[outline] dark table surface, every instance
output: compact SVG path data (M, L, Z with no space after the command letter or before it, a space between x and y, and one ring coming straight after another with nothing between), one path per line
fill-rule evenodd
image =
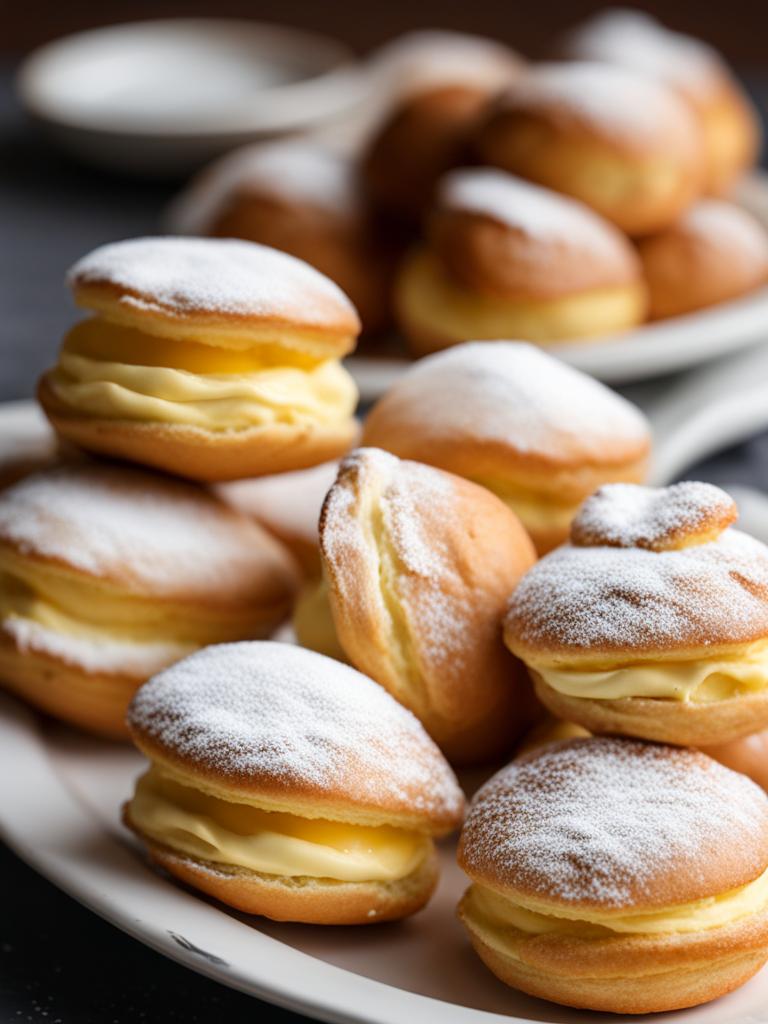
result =
M113 1024L225 1021L230 1024L267 1020L288 1024L304 1020L214 983L170 961L113 928L42 879L0 844L0 876L3 880L3 907L0 913L0 1024L17 1021L45 1024ZM110 177L70 162L49 149L25 123L13 100L9 66L0 72L0 401L30 397L38 371L52 360L62 335L72 321L72 309L63 282L63 272L74 260L94 246L110 240L160 231L160 211L178 185ZM687 475L722 483L741 482L768 489L768 433L692 468ZM757 77L752 84L757 92L768 98L768 85Z

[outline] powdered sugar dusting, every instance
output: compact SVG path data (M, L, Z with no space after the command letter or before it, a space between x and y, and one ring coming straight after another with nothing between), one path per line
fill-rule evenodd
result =
M74 286L106 282L130 293L120 296L121 305L180 317L192 312L297 319L307 326L336 327L340 317L355 317L354 309L342 291L324 275L297 258L256 243L233 239L159 237L131 239L102 246L78 261L70 270L67 280Z
M346 665L296 646L271 642L248 642L207 647L160 674L140 689L129 710L129 723L144 736L181 757L233 779L253 774L278 786L308 786L319 794L351 791L350 803L422 816L459 816L463 798L453 773L416 718L376 683Z
M142 680L195 650L194 645L168 642L131 642L100 636L93 632L89 635L67 634L50 629L34 621L12 616L0 621L0 631L11 637L22 653L31 652L43 654L90 673L120 674Z
M373 72L382 82L383 87L393 94L393 98L406 96L446 85L465 84L491 90L500 88L518 75L523 65L522 58L494 39L444 30L420 30L405 34L378 50L373 59Z
M635 654L683 648L746 642L768 636L768 550L762 543L734 529L726 529L715 541L678 550L657 552L636 548L562 546L539 561L523 578L511 598L506 623L506 639L516 651L531 645L561 655L605 650Z
M361 209L362 199L353 165L348 159L320 146L299 140L249 145L229 153L204 170L174 203L169 214L169 222L173 230L183 234L203 234L208 232L231 203L241 196L256 195L290 203L299 203L345 217L354 215Z
M700 40L668 30L645 12L627 8L609 8L598 13L569 35L566 46L567 54L576 59L620 64L669 83L689 95L705 98L717 87L723 72L722 62L715 50Z
M626 260L627 242L618 231L580 202L522 180L500 170L488 168L471 168L452 171L441 180L437 201L443 206L489 217L542 242L579 249L607 260Z
M747 210L732 203L716 199L702 199L687 211L681 220L678 229L728 253L729 259L742 259L751 266L755 263L763 265L764 269L768 273L768 235L763 227Z
M56 466L29 476L0 494L0 540L17 548L22 553L61 561L98 579L115 579L139 593L214 598L216 592L227 590L227 600L246 600L265 588L282 586L287 597L292 579L290 566L281 548L261 529L196 486L140 470L87 463Z
M751 780L726 768L697 751L648 744L617 738L592 738L547 748L530 758L509 765L490 780L475 796L462 837L462 850L468 873L491 874L500 882L546 898L622 909L646 898L653 904L672 884L681 886L680 902L712 895L712 880L717 880L724 857L724 847L747 861L768 861L764 838L768 820L768 799Z
M639 547L658 551L679 546L689 537L727 525L737 518L736 504L729 495L714 485L700 482L686 481L664 488L652 488L629 484L605 484L584 502L572 524L571 535L573 542L582 545L603 544L622 548Z
M517 82L506 95L502 105L507 108L521 106L528 110L557 110L561 116L568 115L588 125L597 132L603 132L628 144L657 145L671 136L690 138L695 132L694 122L686 105L671 90L651 78L619 66L587 62L537 65Z
M432 440L464 443L468 437L505 444L519 453L561 460L565 446L601 463L605 458L605 447L619 438L637 442L639 449L649 442L649 425L640 411L626 400L587 375L542 352L539 348L523 342L467 342L421 360L392 387L380 404L382 410L397 411L401 422L413 422L426 451ZM365 427L365 440L376 444L376 407Z
M343 460L337 482L331 490L326 501L322 542L325 557L332 563L337 577L356 570L348 557L350 550L362 552L364 558L370 559L364 524L357 513L355 492L375 494L375 510L380 519L375 555L380 561L378 573L383 583L401 604L407 619L417 625L415 640L419 653L431 661L449 661L473 646L468 634L475 624L472 599L452 553L450 519L453 514L453 480L448 474L419 463L400 460L391 454L375 448L360 448ZM424 509L439 509L447 524L445 531L427 530L434 520L425 516ZM394 560L391 570L380 565L390 552ZM354 580L343 588L350 594L355 592Z

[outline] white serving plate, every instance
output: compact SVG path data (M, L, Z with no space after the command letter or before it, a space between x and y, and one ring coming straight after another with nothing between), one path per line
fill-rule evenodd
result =
M322 1020L359 1024L490 1024L504 1021L579 1024L604 1020L604 1015L573 1011L514 993L495 979L473 954L453 911L466 883L453 860L453 843L442 846L443 876L436 896L424 912L403 923L364 928L326 928L279 924L236 914L173 883L151 869L118 817L143 760L130 746L92 739L41 719L11 698L0 695L0 836L32 867L97 913L152 948L224 984ZM633 395L650 414L656 436L653 478L659 483L674 477L686 464L768 426L768 348L704 368L673 384L644 386ZM765 1024L768 1020L768 970L742 989L708 1006L663 1017L672 1024ZM41 436L41 420L32 402L19 402L0 407L0 437ZM768 532L768 504L754 498L755 533ZM469 776L463 780L470 792L481 779ZM617 1016L617 1022L637 1019Z
M243 20L178 18L124 24L77 33L40 47L24 62L17 78L17 91L24 106L58 143L84 159L125 172L160 174L186 172L229 149L255 139L320 128L352 114L365 98L365 84L349 50L340 42L292 28Z
M231 912L173 883L150 868L119 820L119 810L144 762L130 746L96 740L41 720L9 697L0 695L0 834L30 865L92 910L157 951L231 987L322 1020L351 1024L497 1024L534 1021L549 1024L584 1024L606 1020L605 1015L574 1011L515 993L496 980L473 954L453 911L466 882L454 864L452 843L442 848L443 876L436 896L424 912L403 923L359 928L332 928L279 924ZM768 971L763 971L742 989L707 1006L662 1017L669 1024L764 1024L768 1019ZM638 1018L615 1016L616 1024L628 1024Z
M728 354L768 341L768 286L741 298L698 312L643 326L622 335L588 342L573 342L548 345L546 349L549 353L607 383L626 384L692 368ZM365 401L371 401L381 396L413 363L406 358L373 358L360 354L346 361ZM756 171L740 187L735 198L768 228L768 174Z

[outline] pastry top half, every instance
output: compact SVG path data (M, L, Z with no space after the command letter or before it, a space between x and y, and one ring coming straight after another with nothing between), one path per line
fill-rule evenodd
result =
M738 514L733 500L716 486L688 481L661 490L620 483L604 486L585 502L571 527L571 541L541 560L523 579L511 598L505 625L505 639L510 648L530 666L538 668L595 667L644 659L675 661L738 654L747 646L768 639L768 547L731 527Z
M668 911L689 903L692 917L710 899L756 882L768 867L768 797L751 780L722 766L699 751L604 736L559 743L534 752L504 768L476 793L462 834L458 861L474 881L531 910L577 918L596 913L606 922L630 912Z
M721 90L732 82L729 70L716 50L701 40L667 29L645 12L628 8L607 8L588 19L566 36L564 47L567 56L576 60L603 61L628 67L668 84L696 105L706 105Z
M220 799L298 815L374 826L387 824L436 835L451 831L462 821L463 797L453 773L416 718L377 684L346 665L290 644L245 642L208 647L154 677L139 690L128 712L128 724L135 743L169 776Z
M590 61L567 63L544 63L531 68L501 96L480 132L479 141L482 153L485 139L497 130L503 132L506 119L518 117L540 119L558 132L609 147L631 159L663 154L680 154L693 162L700 156L701 140L697 124L687 104L665 85L639 73L619 66Z
M459 282L484 295L511 298L555 298L576 292L639 282L641 269L635 252L625 236L584 204L496 169L478 168L452 171L441 181L430 223L430 242L441 261Z
M675 223L663 231L640 240L639 251L649 288L651 317L672 316L735 298L768 282L768 234L762 224L747 210L733 203L714 198L704 198L694 205Z
M14 564L35 565L62 578L89 581L104 587L102 599L112 590L185 605L242 610L287 601L297 584L297 572L287 552L256 524L196 486L154 473L125 467L83 462L51 467L23 479L0 494L0 557Z
M316 360L342 356L352 349L360 326L355 309L337 285L298 258L255 243L231 239L161 237L133 239L101 246L80 260L70 269L69 280L77 304L98 313L108 320L155 335L240 350L267 344L298 352Z
M519 74L525 63L521 56L497 40L472 34L441 30L417 30L400 36L377 51L373 59L374 74L381 79L384 89L396 99L448 85L465 85L490 90L500 88Z
M364 425L363 443L387 449L401 457L427 462L481 483L501 494L511 486L552 494L562 500L581 500L605 479L605 473L628 467L641 476L651 443L648 422L636 407L598 382L525 342L469 342L421 360L377 402Z
M516 516L495 495L463 479L419 463L400 460L385 451L363 447L342 461L339 475L324 504L320 526L321 548L333 619L341 644L352 662L378 680L402 702L413 709L450 758L466 762L490 757L513 738L528 710L516 689L514 660L505 656L499 630L507 595L535 558L532 544Z
M298 140L251 144L232 151L203 170L172 206L169 215L170 228L183 234L223 234L221 228L242 203L259 202L288 206L295 210L307 209L339 222L352 221L364 214L365 206L352 161L324 147Z

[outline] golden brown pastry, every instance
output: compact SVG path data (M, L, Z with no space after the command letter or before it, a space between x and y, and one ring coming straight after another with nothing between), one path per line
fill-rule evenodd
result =
M631 70L607 64L576 62L538 65L521 77L496 103L475 133L475 148L482 161L582 200L630 235L643 235L666 228L698 197L702 190L701 169L703 146L699 124L689 105L667 86Z
M288 614L299 576L288 553L262 529L196 486L147 472L83 461L39 471L0 493L0 679L7 688L52 715L99 734L125 736L124 712L136 688L149 676L201 646L219 641L267 636Z
M729 992L748 980L768 960L768 798L750 779L729 770L697 751L603 736L555 744L515 761L487 782L474 798L459 844L459 863L473 882L460 904L460 915L478 955L502 981L529 994L579 1008L632 1014L665 1011L701 1004Z
M505 628L506 645L529 667L539 698L555 716L581 725L593 732L609 732L696 746L727 742L768 726L768 547L730 527L737 517L736 505L726 493L710 484L687 482L656 490L627 484L605 485L586 501L571 525L571 542L548 555L525 576L511 597Z
M336 285L308 265L284 253L248 242L228 239L146 238L115 243L99 248L73 266L69 278L77 303L95 315L77 324L67 335L56 366L42 377L38 391L43 408L61 437L87 450L130 460L199 480L226 480L296 469L335 458L349 448L356 435L356 387L338 360L353 348L360 323L352 306Z
M674 317L736 298L752 291L768 282L768 235L762 225L746 210L724 200L704 199L688 210L679 221L661 233L639 240L639 252L649 292L651 316L655 318Z
M645 317L647 300L638 257L626 237L584 205L492 168L454 170L441 181L429 223L427 242L413 249L399 273L395 294L397 320L416 354L421 355L471 339L525 339L546 343L604 336L634 327Z
M665 83L691 104L700 122L704 141L704 186L709 193L724 193L756 160L760 142L759 118L752 104L716 50L699 40L667 29L646 13L634 9L610 8L591 17L568 36L564 47L566 55L577 60L602 61L627 67Z
M582 501L603 482L643 480L650 447L650 428L641 411L597 381L522 342L471 342L421 360L400 379L373 408L364 424L362 443L391 451L400 457L434 465L479 483L493 491L518 515L541 554L567 539L570 523Z
M281 920L328 924L368 924L405 917L426 904L438 879L433 837L452 831L461 823L464 800L453 773L417 720L378 685L347 666L289 644L258 642L209 646L150 680L137 694L127 716L133 740L152 763L124 810L124 819L147 846L151 859L181 881L242 911Z
M289 549L308 577L320 576L320 565L318 525L321 508L326 495L337 476L338 462L328 462L308 469L222 484L217 487L217 493L223 500L255 520Z
M300 140L253 144L231 152L203 170L173 204L168 218L171 229L181 234L241 238L282 250L302 259L337 283L352 301L360 315L365 330L373 332L387 326L390 318L390 290L399 250L378 221L365 198L355 164L349 158L314 143Z
M533 709L524 673L501 643L501 622L508 594L535 559L533 546L515 515L490 492L451 474L367 447L351 454L343 462L323 508L320 525L321 556L331 618L315 614L313 622L331 624L348 661L381 684L418 717L449 759L457 763L487 763L506 751L529 722ZM326 651L334 637L309 638L297 619L299 642L314 642Z
M388 80L392 98L391 107L366 145L362 160L362 172L370 197L386 214L400 217L404 222L418 223L431 201L436 183L446 171L465 162L469 150L468 141L490 100L522 74L524 62L516 53L490 40L450 33L412 33L389 48L378 63L385 64L384 89Z

